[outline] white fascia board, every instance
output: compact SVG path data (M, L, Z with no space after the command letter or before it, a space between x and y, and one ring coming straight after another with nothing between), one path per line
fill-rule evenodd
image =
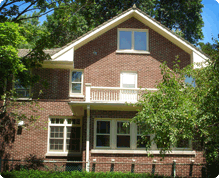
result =
M204 67L206 67L206 59L202 58L202 56L201 56L195 52L193 51L191 55L192 62L194 65L194 69Z
M178 46L183 49L190 54L194 51L200 56L204 59L207 59L207 57L191 46L189 45L185 42L179 38L175 35L170 32L166 29L164 28L160 25L155 22L143 14L136 10L135 11L136 15L133 16L140 20L148 26L152 28L152 29L156 31L160 34L165 37L172 42ZM140 19L138 18L141 17Z
M50 60L52 61L44 61L42 65L43 68L55 68L68 69L72 69L74 68L74 64L73 61L54 61Z
M74 47L73 47L69 49L64 48L67 49L61 53L60 53L62 50L61 51L57 53L52 56L51 57L53 61L74 61Z
M101 27L87 35L83 37L79 40L63 49L57 53L52 56L52 58L56 58L56 57L61 55L72 48L75 48L75 50L84 44L88 42L107 31L114 27L123 21L127 20L130 16L131 17L134 11L135 10L130 10L130 11L113 20L105 25Z

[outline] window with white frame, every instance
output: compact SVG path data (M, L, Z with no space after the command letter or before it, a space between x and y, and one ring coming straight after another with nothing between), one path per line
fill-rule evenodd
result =
M131 89L136 89L137 87L137 73L135 72L121 72L121 76L120 85L121 88L127 88L127 90L125 89L121 90L120 95L120 100L123 101L137 101L137 90L133 90Z
M18 97L21 98L29 98L30 96L30 86L26 87L24 87L21 83L19 79L17 79L14 83L14 88L16 92Z
M186 149L191 148L191 141L188 139L179 138L177 142L176 148L179 149Z
M83 71L79 71L75 70L76 71L71 71L71 86L70 90L71 94L76 95L84 94L83 93Z
M121 72L121 85L120 83L121 88L137 88L137 73L135 72Z
M137 133L137 127L135 123L130 123L130 121L126 119L127 120L121 119L95 119L94 130L94 148L98 148L117 149L136 149L137 147L136 139Z
M117 148L121 148L123 147L130 148L130 123L128 122L121 121L117 121Z
M66 153L70 152L79 153L81 152L81 119L79 118L50 118L49 120L49 124L48 143L48 152L61 152Z
M148 135L144 136L146 135L143 135L144 130L143 129L142 127L138 126L137 127L137 148L145 148L146 145L149 140L150 142L150 136Z
M118 29L118 49L119 51L136 52L147 52L149 51L148 38L148 30L146 29Z
M153 135L143 135L144 131L144 129L148 129L148 127L142 127L138 126L134 123L131 122L127 119L116 119L106 118L103 118L99 119L95 119L94 126L94 148L99 149L117 149L136 150L134 149L141 150L145 150L146 146L146 144L155 136ZM178 150L190 150L192 149L191 145L191 141L184 139L185 140L179 139L179 141L177 144L173 149ZM152 142L151 148L149 149L154 150L162 148L164 144L162 143L156 146L156 144Z
M96 146L99 147L110 147L110 121L97 121L96 126Z

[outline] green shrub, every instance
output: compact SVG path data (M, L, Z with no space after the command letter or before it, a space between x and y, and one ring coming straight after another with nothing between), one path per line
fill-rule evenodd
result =
M24 170L16 171L14 170L10 172L9 171L1 173L4 178L47 178L70 178L74 177L79 178L165 178L162 176L155 176L148 174L144 173L144 174L131 173L113 172L100 172L96 173L92 172L81 172L77 171L67 172L56 172L33 170L28 170L22 169Z

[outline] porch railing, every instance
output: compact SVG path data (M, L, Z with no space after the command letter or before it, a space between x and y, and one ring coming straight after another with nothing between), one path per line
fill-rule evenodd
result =
M148 91L155 91L158 89L154 88L129 88L111 87L101 87L91 86L91 84L86 84L86 101L88 102L92 101L103 102L136 102L140 99L142 95Z

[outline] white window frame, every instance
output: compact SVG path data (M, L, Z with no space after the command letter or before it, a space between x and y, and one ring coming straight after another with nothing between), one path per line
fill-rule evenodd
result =
M113 149L122 150L126 149L127 150L135 149L136 147L136 139L134 135L136 135L137 131L136 130L136 124L131 122L131 120L126 118L117 119L107 118L95 118L94 121L94 149L108 149L106 150ZM97 132L96 134L97 125L97 121L110 121L110 146L108 147L104 147L96 146L96 140ZM117 147L117 122L130 122L130 135L129 133L130 139L130 147ZM121 135L120 133L119 135Z
M111 149L112 151L112 153L117 153L116 152L112 150L118 150L118 153L120 153L119 150L134 150L142 152L140 151L145 151L145 148L142 147L140 148L137 147L137 136L141 136L137 133L137 124L130 121L132 120L125 118L118 118L120 119L114 118L95 118L94 121L94 142L93 140L94 146L93 144L94 151L92 152L97 153L99 153L94 150L108 150L109 153ZM97 125L97 121L110 121L110 146L108 147L104 147L96 146L96 138L97 132L96 134ZM117 147L117 122L130 122L130 147ZM175 151L180 151L179 153L182 154L188 154L185 152L181 152L184 151L189 151L193 154L192 149L191 140L190 143L189 148L179 148L173 147L172 149ZM158 148L157 148L156 144L152 142L151 146L149 150L150 151L155 151L157 155L158 154L160 149ZM151 140L156 136L154 134L150 135L147 136L150 136L150 140Z
M179 147L175 146L174 149L177 150L192 150L192 140L187 140L189 141L188 145L190 146L188 147Z
M149 49L149 30L147 29L141 29L125 28L118 28L117 31L117 49L116 53L130 53L145 54L150 54ZM119 43L120 41L120 31L131 31L132 33L132 44L131 49L120 49ZM146 50L135 50L134 47L134 32L146 32Z
M48 133L47 148L47 152L46 156L67 156L69 154L80 155L82 152L82 117L75 117L57 116L51 116L48 121ZM53 126L62 126L64 127L63 144L63 150L61 151L54 151L50 150L50 127ZM67 131L67 127L80 127L80 150L79 152L75 152L71 150L69 151L66 150L66 143L67 137L66 135ZM69 124L67 123L67 119L80 119L80 124ZM54 119L52 118L60 119L64 119L64 120L63 124L57 124L51 123L51 119Z
M83 93L83 89L84 85L83 87L84 83L84 71L82 70L70 70L70 75L69 79L70 77L69 86L69 96L72 97L84 97ZM72 82L72 72L82 72L82 76L81 79L82 79L80 83L82 84L81 85L81 93L72 93L72 83L78 83L80 82Z
M94 132L94 147L97 148L111 148L112 139L112 135L111 137L113 129L112 128L112 120L110 119L95 119ZM98 134L97 133L97 122L99 121L109 121L110 123L110 146L109 147L107 146L101 146L103 147L99 146L96 146L96 138Z
M16 99L21 100L31 100L31 87L27 88L23 87L25 88L21 90L26 90L24 91L29 92L29 96L18 96L18 98ZM14 80L13 85L14 90L15 88L16 94L19 89L16 88L15 85L16 81L15 82ZM13 78L14 78L14 77L13 76Z
M122 71L120 74L120 87L123 88L122 86L123 82L123 75L126 74L131 74L135 75L135 88L132 89L137 89L137 85L138 81L136 80L138 80L138 76L137 72L129 71Z
M126 148L124 149L129 148L131 148L131 142L132 144L131 139L131 125L130 121L117 120L116 123L116 146L118 142L117 140L117 136L129 136L130 138L130 147L119 147L115 146L118 148ZM118 127L118 122L129 123L130 125L130 129L128 134L125 134L117 133L117 128L118 130L117 125Z
M137 125L137 129L136 140L136 144L138 142L137 138L138 136L142 136L142 133L138 134L138 129L140 129L140 133L141 131L141 129L139 128L138 127ZM145 147L137 147L137 149L145 149ZM150 136L150 141L152 136L151 135L147 135L145 136ZM151 145L151 148L155 146L153 145Z

